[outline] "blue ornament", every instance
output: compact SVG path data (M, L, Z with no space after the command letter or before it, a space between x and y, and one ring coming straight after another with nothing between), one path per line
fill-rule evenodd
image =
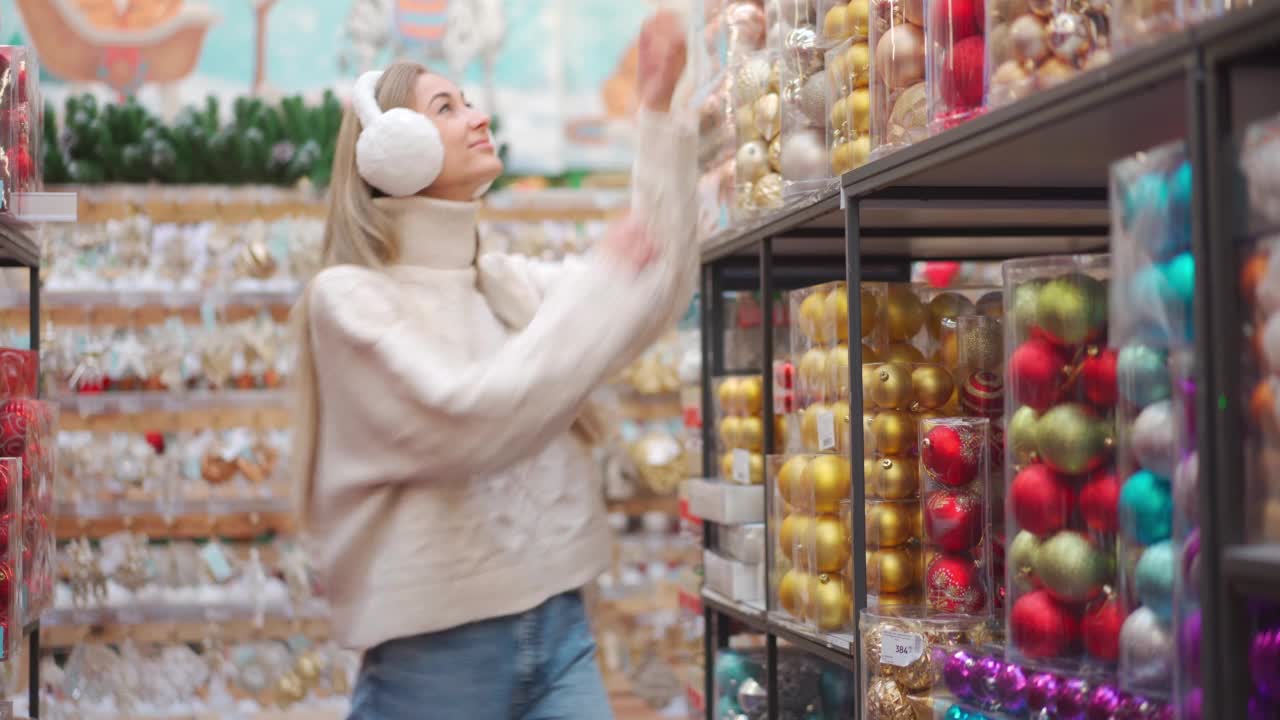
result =
M1131 333L1134 340L1158 347L1166 347L1172 334L1170 309L1178 306L1177 295L1160 265L1150 264L1133 273L1129 281L1129 304L1126 309L1132 319Z
M1176 212L1190 214L1193 191L1193 176L1191 164L1188 160L1183 160L1171 174L1169 181L1170 197L1171 203Z
M717 657L715 665L715 677L717 686L721 692L729 692L736 695L738 686L747 679L761 675L758 664L748 659L739 653L729 650L725 650Z
M731 695L723 695L717 704L717 720L733 720L743 713L735 698Z
M1173 504L1169 482L1146 469L1142 469L1130 476L1121 490L1119 501L1119 519L1122 531L1140 545L1149 546L1171 538Z
M818 681L824 710L830 715L844 717L851 714L857 697L857 688L853 673L843 669L831 666L825 666Z
M1141 603L1152 610L1165 623L1171 622L1176 558L1176 554L1171 541L1164 541L1146 548L1138 562L1135 569L1135 585L1137 594Z
M1171 388L1165 352L1144 344L1136 343L1123 346L1118 354L1117 363L1118 389L1128 402L1136 406L1143 407L1171 397Z
M955 705L953 704L947 711L944 717L947 720L970 720L971 716L966 710L959 705Z
M1124 211L1123 216L1125 227L1130 228L1143 216L1153 215L1158 216L1167 216L1169 205L1169 189L1163 177L1157 173L1145 173L1135 178L1129 183L1124 192Z
M1194 338L1193 304L1195 293L1195 279L1196 271L1195 262L1190 252L1182 252L1160 267L1161 271L1174 303L1170 308L1169 315L1175 327L1174 334L1186 342Z

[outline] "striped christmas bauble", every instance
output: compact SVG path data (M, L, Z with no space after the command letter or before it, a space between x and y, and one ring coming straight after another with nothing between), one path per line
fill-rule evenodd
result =
M982 369L969 374L960 390L960 404L967 414L991 418L999 417L1003 411L1004 390L1002 378L998 374Z

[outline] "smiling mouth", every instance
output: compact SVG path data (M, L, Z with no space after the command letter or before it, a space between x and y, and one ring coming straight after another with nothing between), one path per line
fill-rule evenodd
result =
M478 140L470 145L471 149L493 150L493 146L491 141L487 140Z

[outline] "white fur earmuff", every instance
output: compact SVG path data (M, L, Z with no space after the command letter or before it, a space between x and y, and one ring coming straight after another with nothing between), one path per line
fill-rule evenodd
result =
M444 148L438 131L431 119L409 108L396 108L383 112L376 101L376 90L381 71L363 73L355 84L351 101L363 127L356 144L356 161L359 174L371 186L393 197L412 196L433 183L441 172L444 160Z

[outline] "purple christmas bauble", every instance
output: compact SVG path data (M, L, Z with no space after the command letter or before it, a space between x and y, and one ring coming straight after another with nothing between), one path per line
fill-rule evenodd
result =
M957 650L947 659L943 669L943 676L947 686L953 695L962 700L973 700L972 683L976 663L966 650Z
M1203 720L1203 690L1200 688L1192 688L1183 699L1182 704L1182 720Z
M1056 711L1053 716L1057 720L1084 720L1089 701L1088 684L1081 678L1071 678L1063 682L1056 699L1054 707Z
M1170 707L1144 697L1124 694L1120 706L1115 715L1115 720L1162 720L1167 716L1170 720L1174 718Z
M1191 677L1200 677L1201 673L1200 665L1201 653L1202 618L1200 609L1195 609L1184 618L1178 632L1178 648L1184 670Z
M996 680L1004 665L1002 661L993 656L987 656L978 662L972 679L972 685L976 701L984 707L992 707L998 700L998 695L996 689Z
M1121 704L1121 693L1117 688L1111 685L1103 685L1094 689L1089 699L1085 715L1088 720L1111 720L1120 708Z
M1014 663L1007 663L1000 670L995 681L996 698L1000 708L1007 712L1019 712L1027 707L1027 697L1028 680L1021 667Z
M1249 663L1255 687L1259 695L1270 700L1280 700L1280 629L1270 629L1258 632L1254 638L1250 652Z
M1029 677L1026 694L1028 710L1033 713L1050 712L1061 688L1061 683L1055 675L1048 673L1036 673Z

